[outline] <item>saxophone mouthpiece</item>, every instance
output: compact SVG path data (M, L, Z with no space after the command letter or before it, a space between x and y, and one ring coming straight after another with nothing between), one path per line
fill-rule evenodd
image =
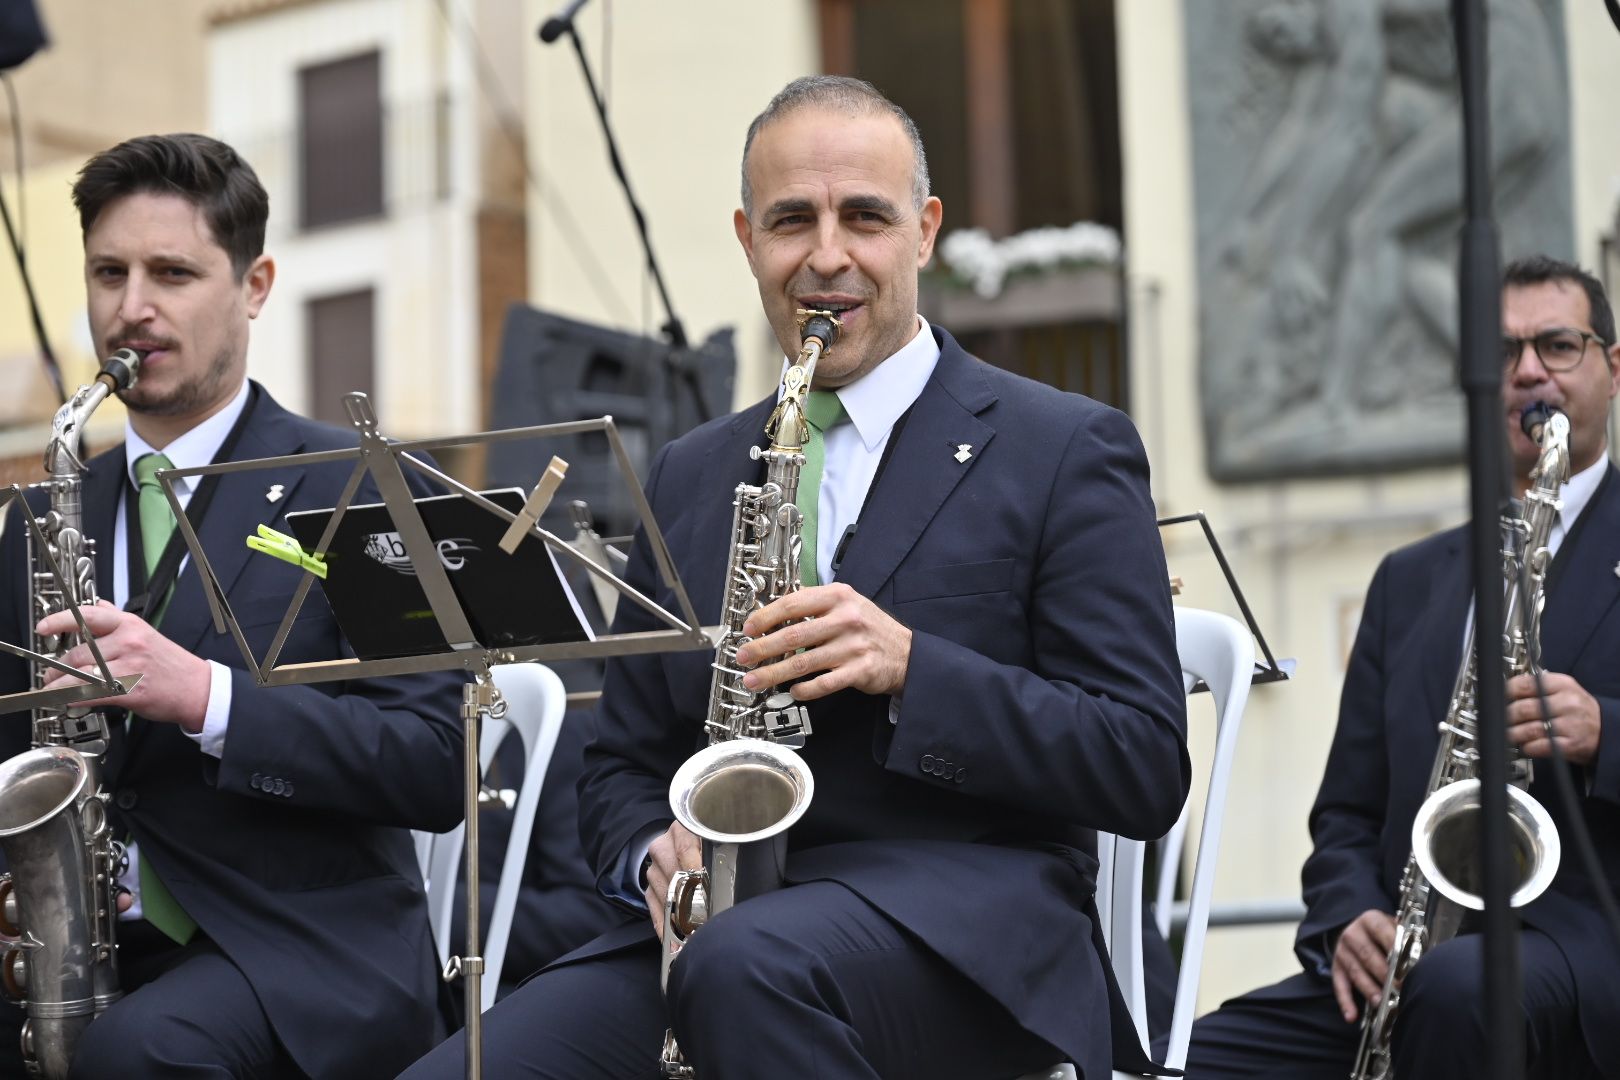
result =
M106 359L97 378L107 383L111 391L118 392L128 389L136 384L141 365L144 360L144 354L130 348L123 348L116 351Z
M1539 445L1541 441L1542 430L1549 419L1561 411L1539 400L1524 409L1520 417L1521 428L1526 436Z
M808 344L812 338L818 340L822 351L830 350L836 342L841 326L839 319L833 312L824 310L810 310L800 309L797 313L801 337L801 344Z

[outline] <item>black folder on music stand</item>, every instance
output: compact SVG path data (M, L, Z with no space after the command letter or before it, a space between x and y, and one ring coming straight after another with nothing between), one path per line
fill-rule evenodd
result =
M480 646L490 649L594 640L594 636L550 549L544 543L525 543L509 554L499 546L507 524L457 493L414 500L430 539ZM377 659L446 651L449 647L385 503L352 506L338 524L325 556L327 574L321 585L342 632L360 659ZM302 547L315 549L335 509L289 512L285 520ZM481 493L493 503L516 514L524 508L524 492L513 488Z

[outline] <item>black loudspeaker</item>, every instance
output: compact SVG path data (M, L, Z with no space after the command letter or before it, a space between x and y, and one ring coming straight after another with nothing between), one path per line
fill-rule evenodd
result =
M491 418L492 428L510 428L612 416L640 482L645 480L652 457L661 446L706 419L731 411L736 361L732 329L723 327L696 348L676 351L662 341L577 321L518 304L509 307L503 329ZM623 535L633 531L639 519L604 435L595 432L537 443L526 440L495 443L488 448L487 479L490 486L532 488L553 453L570 463L563 486L544 519L548 528L566 538L573 535L566 504L579 498L587 501L601 536Z
M46 34L33 0L0 0L0 71L11 70L24 62L47 44Z

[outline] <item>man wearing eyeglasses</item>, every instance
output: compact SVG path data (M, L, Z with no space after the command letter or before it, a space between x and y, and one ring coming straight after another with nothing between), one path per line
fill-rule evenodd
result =
M1363 1013L1382 993L1413 818L1426 793L1442 720L1448 711L1472 604L1465 526L1392 552L1375 574L1345 678L1337 729L1309 825L1315 847L1302 872L1307 912L1295 940L1302 973L1228 1002L1195 1024L1186 1075L1193 1080L1233 1078L1345 1079L1357 1054ZM1540 451L1520 429L1520 415L1538 401L1562 410L1570 417L1571 471L1548 545L1553 551L1541 629L1541 677L1553 736L1573 771L1573 789L1604 880L1620 892L1620 480L1607 452L1609 406L1620 386L1620 356L1612 310L1599 281L1572 264L1534 256L1506 267L1502 300L1503 401L1516 494L1523 495ZM1519 911L1527 1076L1541 1080L1620 1078L1620 939L1604 919L1553 776L1548 737L1533 677L1520 675L1507 683L1509 740L1538 763L1531 793L1551 814L1563 841L1563 860L1547 893ZM1392 1038L1393 1073L1397 1080L1443 1080L1482 1075L1487 1069L1481 936L1466 920L1462 934L1426 952L1405 979Z

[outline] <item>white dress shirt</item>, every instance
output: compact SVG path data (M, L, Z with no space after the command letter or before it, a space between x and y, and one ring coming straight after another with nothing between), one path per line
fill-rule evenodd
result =
M246 405L249 389L246 380L226 407L159 450L145 441L127 421L125 435L126 467L130 481L121 495L115 519L112 602L121 608L130 597L129 557L130 549L126 518L128 492L138 489L133 466L140 457L153 452L164 452L175 469L211 464ZM231 669L210 659L210 691L201 732L196 734L180 729L212 757L222 758L232 694ZM134 904L120 918L133 919L141 917L138 846L130 841L127 851L128 865L119 882L130 890ZM183 508L188 504L200 478L188 477L177 480L176 495ZM189 553L179 565L182 572L189 558Z

